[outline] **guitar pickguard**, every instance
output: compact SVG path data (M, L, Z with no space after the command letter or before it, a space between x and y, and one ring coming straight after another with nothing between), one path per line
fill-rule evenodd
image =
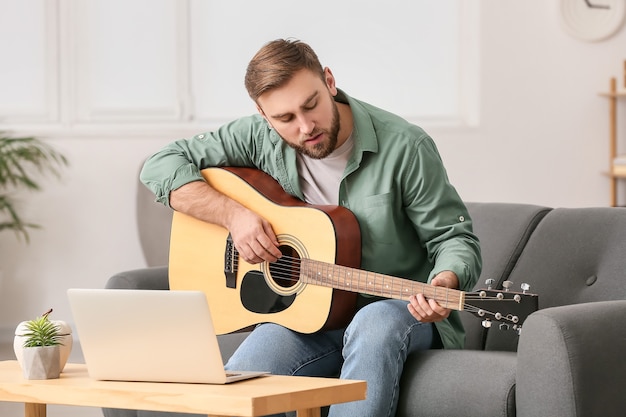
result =
M264 274L259 271L249 271L244 276L241 283L240 299L243 307L251 312L262 314L277 313L288 309L293 303L297 294L285 295L281 295L274 292L272 288L268 286Z

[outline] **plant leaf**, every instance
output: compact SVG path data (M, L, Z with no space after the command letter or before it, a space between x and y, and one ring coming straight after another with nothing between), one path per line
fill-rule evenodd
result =
M10 137L0 130L0 191L9 188L39 191L41 188L34 175L42 175L49 173L57 177L60 177L60 168L68 165L67 159L49 145L34 137ZM19 215L11 198L5 193L0 195L0 231L7 230L14 230L18 237L23 237L25 241L29 243L29 235L27 229L36 228L35 224L24 222Z
M32 347L51 346L62 345L61 341L62 335L60 335L60 330L59 326L49 320L46 314L33 320L26 322L25 326L27 331L24 333L25 340L22 347Z

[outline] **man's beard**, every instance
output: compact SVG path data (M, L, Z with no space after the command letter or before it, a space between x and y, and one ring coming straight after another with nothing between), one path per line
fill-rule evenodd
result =
M309 136L313 137L321 133L326 133L329 140L321 142L310 147L298 144L294 144L287 142L293 149L302 154L311 158L318 159L322 159L330 155L336 148L338 140L338 135L340 128L340 122L337 104L333 102L333 116L329 130L317 129Z

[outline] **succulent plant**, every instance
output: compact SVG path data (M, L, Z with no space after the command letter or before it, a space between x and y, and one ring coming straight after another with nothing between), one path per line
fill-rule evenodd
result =
M52 310L52 308L41 316L29 321L25 323L26 332L24 334L25 340L23 345L25 348L32 347L38 347L62 345L61 338L62 340L61 329L57 324L50 321L48 317Z

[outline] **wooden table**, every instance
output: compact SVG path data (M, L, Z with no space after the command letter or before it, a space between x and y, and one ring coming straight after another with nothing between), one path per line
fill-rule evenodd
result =
M99 381L90 378L84 364L67 364L59 379L43 380L25 380L17 361L0 361L0 401L25 402L25 417L46 417L46 404L118 408L205 414L209 416L258 416L296 410L299 417L320 417L320 407L332 404L365 399L366 382L360 381L320 378L280 376L267 376L225 385L162 383Z

